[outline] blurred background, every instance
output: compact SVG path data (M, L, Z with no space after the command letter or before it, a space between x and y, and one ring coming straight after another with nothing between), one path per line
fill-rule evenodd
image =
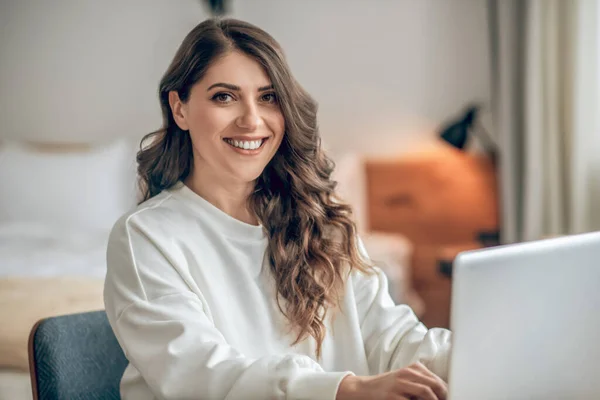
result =
M53 0L0 0L0 319L0 399L30 399L27 369L27 337L34 322L48 316L101 308L107 234L117 218L136 205L135 156L142 136L160 127L161 117L157 95L158 83L185 35L203 19L217 14L243 19L264 29L282 44L295 77L319 102L319 122L324 144L337 166L335 173L341 195L354 207L357 224L372 259L388 273L393 300L409 304L428 326L450 327L452 260L460 251L600 229L600 125L598 103L600 88L600 5L595 0Z

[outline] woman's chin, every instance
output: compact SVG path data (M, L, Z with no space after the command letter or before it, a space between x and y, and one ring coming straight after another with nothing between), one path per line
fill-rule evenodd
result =
M256 168L249 166L245 168L236 168L235 172L233 172L234 175L239 182L250 183L254 183L261 175L264 169L265 168Z

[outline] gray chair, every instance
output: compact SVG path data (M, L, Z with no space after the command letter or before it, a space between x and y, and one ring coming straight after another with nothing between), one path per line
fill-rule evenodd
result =
M120 399L119 386L123 372L128 363L113 333L104 311L91 312L54 317L41 320L32 329L29 339L29 361L33 395L35 400L50 400L67 399L71 400Z

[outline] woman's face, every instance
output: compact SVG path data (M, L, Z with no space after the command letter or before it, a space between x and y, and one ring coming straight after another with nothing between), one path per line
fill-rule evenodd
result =
M258 62L242 53L234 51L219 59L210 66L203 78L192 87L188 101L182 104L176 92L170 92L169 99L175 121L182 130L189 130L194 151L194 174L222 182L249 183L256 180L277 151L284 135L285 123L271 82L265 71Z

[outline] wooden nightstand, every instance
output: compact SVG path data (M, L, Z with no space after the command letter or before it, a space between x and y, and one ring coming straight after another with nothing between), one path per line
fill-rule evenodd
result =
M451 295L451 280L440 272L440 264L447 265L454 257L452 252L481 247L481 233L498 232L498 216L496 176L491 160L484 155L469 154L444 145L435 150L391 159L375 159L366 161L368 215L369 229L374 231L397 232L408 238L413 245L412 272L413 286L425 302L425 312L421 320L429 327L448 327Z

